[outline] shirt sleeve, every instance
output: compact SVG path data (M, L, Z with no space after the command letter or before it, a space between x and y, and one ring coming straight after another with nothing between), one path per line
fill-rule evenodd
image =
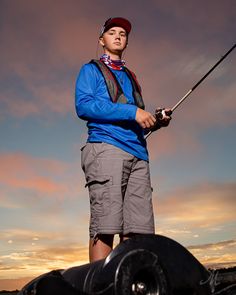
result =
M109 96L106 97L97 95L98 91L99 83L99 79L101 79L101 75L95 67L91 64L85 64L81 69L76 82L75 93L75 104L77 115L83 120L109 123L121 121L134 121L136 116L137 106L129 104L114 103L110 100Z

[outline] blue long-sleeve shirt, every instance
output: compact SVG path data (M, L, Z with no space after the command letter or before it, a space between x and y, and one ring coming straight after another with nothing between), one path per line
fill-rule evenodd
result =
M112 102L108 92L105 80L100 71L94 64L89 63L82 66L76 82L75 95L75 103L77 115L82 119L87 121L88 133L88 142L105 142L113 145L139 158L148 161L148 154L143 130L135 120L137 106L135 105L132 93L132 85L130 80L125 72L121 70L112 70L118 80L127 99L127 104L117 103Z

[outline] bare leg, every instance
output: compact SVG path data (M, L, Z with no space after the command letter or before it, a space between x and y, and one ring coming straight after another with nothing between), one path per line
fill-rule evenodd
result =
M99 236L95 239L90 239L89 244L89 256L90 262L93 262L102 259L106 258L112 250L113 244L114 235L110 235L106 234L108 235L97 235Z

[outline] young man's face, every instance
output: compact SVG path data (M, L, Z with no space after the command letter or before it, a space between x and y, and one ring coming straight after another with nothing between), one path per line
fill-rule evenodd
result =
M102 45L104 49L104 53L105 53L111 56L115 54L116 55L121 55L124 49L126 48L127 44L127 34L125 30L123 28L119 27L112 27L102 35L102 36L99 40L100 44Z

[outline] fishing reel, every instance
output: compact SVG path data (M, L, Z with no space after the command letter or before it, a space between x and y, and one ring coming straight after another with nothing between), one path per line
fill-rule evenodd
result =
M167 127L168 126L171 119L172 110L163 108L157 108L155 112L154 116L156 119L155 125L148 129L148 134L153 132L163 127Z

